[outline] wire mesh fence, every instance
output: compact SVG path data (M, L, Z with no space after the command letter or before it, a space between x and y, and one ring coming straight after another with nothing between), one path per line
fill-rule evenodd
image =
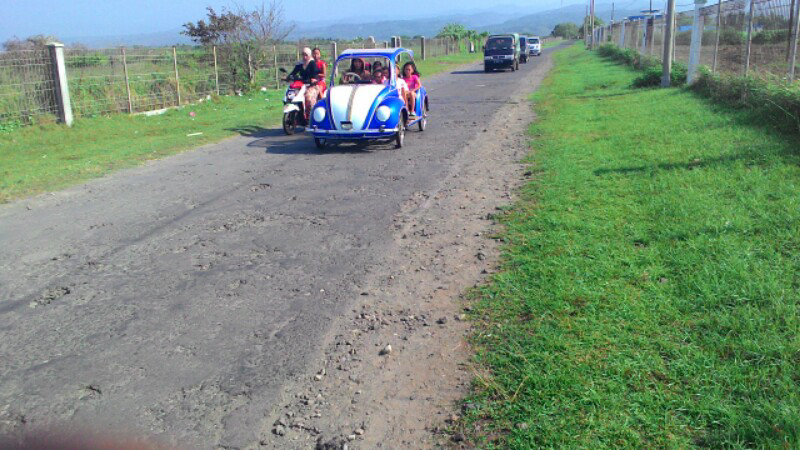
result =
M31 124L38 116L53 116L57 113L56 89L53 69L49 52L45 49L38 50L19 50L10 52L0 53L0 124Z
M319 48L323 59L330 65L345 49L388 48L393 42L361 39L349 41L310 40L259 47L250 44L209 47L178 47L158 48L140 47L107 49L65 48L63 59L72 112L76 118L121 113L139 113L199 101L215 94L225 95L238 93L250 87L280 88L282 76L281 69L289 71L297 64L303 47ZM48 48L0 53L0 124L30 124L38 117L51 117L59 115L58 84L53 53ZM466 49L466 45L447 38L425 39L425 58L438 57ZM401 46L413 50L416 58L422 58L423 43L421 37L401 42Z
M750 76L786 78L790 67L798 62L790 60L791 47L797 39L795 32L800 0L713 0L697 8L676 12L673 51L674 61L688 65L690 60L693 34L697 33L698 47L697 62L715 72ZM631 17L604 28L600 34L600 40L661 59L663 54L664 37L667 28L666 17L662 14L656 14L651 17Z

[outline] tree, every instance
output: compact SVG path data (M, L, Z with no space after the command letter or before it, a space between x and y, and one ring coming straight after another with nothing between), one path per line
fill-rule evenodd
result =
M210 5L207 9L208 23L201 19L195 24L188 22L182 26L186 29L180 33L188 36L197 43L203 45L212 45L229 43L233 35L243 24L244 18L224 8L222 13L218 14Z
M447 37L455 39L459 39L465 36L467 30L465 26L461 24L457 23L451 23L444 26L440 31L436 37L439 38L443 38Z
M580 30L577 24L573 23L560 23L555 26L551 34L552 36L559 37L566 39L577 39L580 34Z
M282 3L278 0L273 0L268 4L263 2L253 10L246 10L243 6L235 5L235 11L225 8L218 14L211 6L207 7L207 22L201 19L196 23L185 23L183 34L188 36L197 43L205 46L220 45L218 53L223 63L229 68L233 83L238 88L243 88L254 81L256 69L269 61L268 54L272 46L281 41L292 31L293 25L285 22ZM247 66L247 80L243 79L240 68Z
M15 37L6 41L2 44L4 50L9 52L25 50L31 50L44 48L45 45L52 42L59 42L58 36L50 35L45 35L39 34L30 36L23 40Z
M584 22L579 31L580 37L583 37L583 29L590 30L590 16L588 15L584 17ZM597 27L601 27L605 24L603 20L596 16L594 18L594 25L597 29Z

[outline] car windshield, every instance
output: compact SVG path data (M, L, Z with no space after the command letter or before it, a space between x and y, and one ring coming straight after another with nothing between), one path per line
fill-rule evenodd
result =
M391 79L390 64L390 59L387 57L362 57L355 55L354 56L340 59L336 62L332 72L333 76L333 85L350 84L377 84ZM376 68L380 68L380 76L376 72Z
M534 44L538 44L539 43L539 39L535 38L530 40L530 43Z
M486 49L490 50L507 49L511 48L512 44L512 37L500 37L498 38L490 38L486 45Z

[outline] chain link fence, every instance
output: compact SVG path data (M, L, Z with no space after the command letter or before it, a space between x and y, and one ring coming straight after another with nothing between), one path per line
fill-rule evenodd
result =
M237 46L157 48L139 47L94 50L83 48L66 48L62 54L72 112L75 117L88 117L120 113L140 113L203 100L215 94L224 95L237 93L250 87L280 88L281 69L290 70L299 61L302 47L319 47L324 61L331 65L336 57L346 49L387 48L394 42L365 39L355 41L305 40L294 43L283 43L262 48L246 45ZM37 117L59 116L58 82L53 53L48 48L0 53L0 124L24 125L34 123ZM424 39L424 58L430 58L467 50L467 43L447 38ZM423 38L417 38L399 42L404 47L413 50L416 58L423 59Z
M697 9L698 17L699 49L698 62L714 72L786 79L791 66L798 63L790 60L791 46L798 37L794 34L798 13L798 0L719 0L709 2ZM600 29L597 35L598 41L603 41L661 59L663 55L664 38L667 27L665 15L659 13L649 17L631 17ZM695 4L681 5L693 9L675 12L674 61L687 65L690 61L692 36L695 31Z

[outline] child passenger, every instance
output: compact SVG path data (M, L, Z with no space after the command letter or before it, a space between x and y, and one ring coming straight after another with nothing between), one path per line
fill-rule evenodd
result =
M383 71L379 68L377 68L373 70L373 75L372 80L374 84L387 84L386 80L383 75Z
M399 66L396 66L396 72L397 80L396 80L398 92L401 98L408 104L407 100L408 96L409 88L406 82L402 76ZM409 109L409 114L413 116L413 109Z
M417 94L421 86L419 74L414 63L412 62L406 62L403 67L403 79L408 86L408 90L406 99L409 111L410 111L410 116L415 116Z

